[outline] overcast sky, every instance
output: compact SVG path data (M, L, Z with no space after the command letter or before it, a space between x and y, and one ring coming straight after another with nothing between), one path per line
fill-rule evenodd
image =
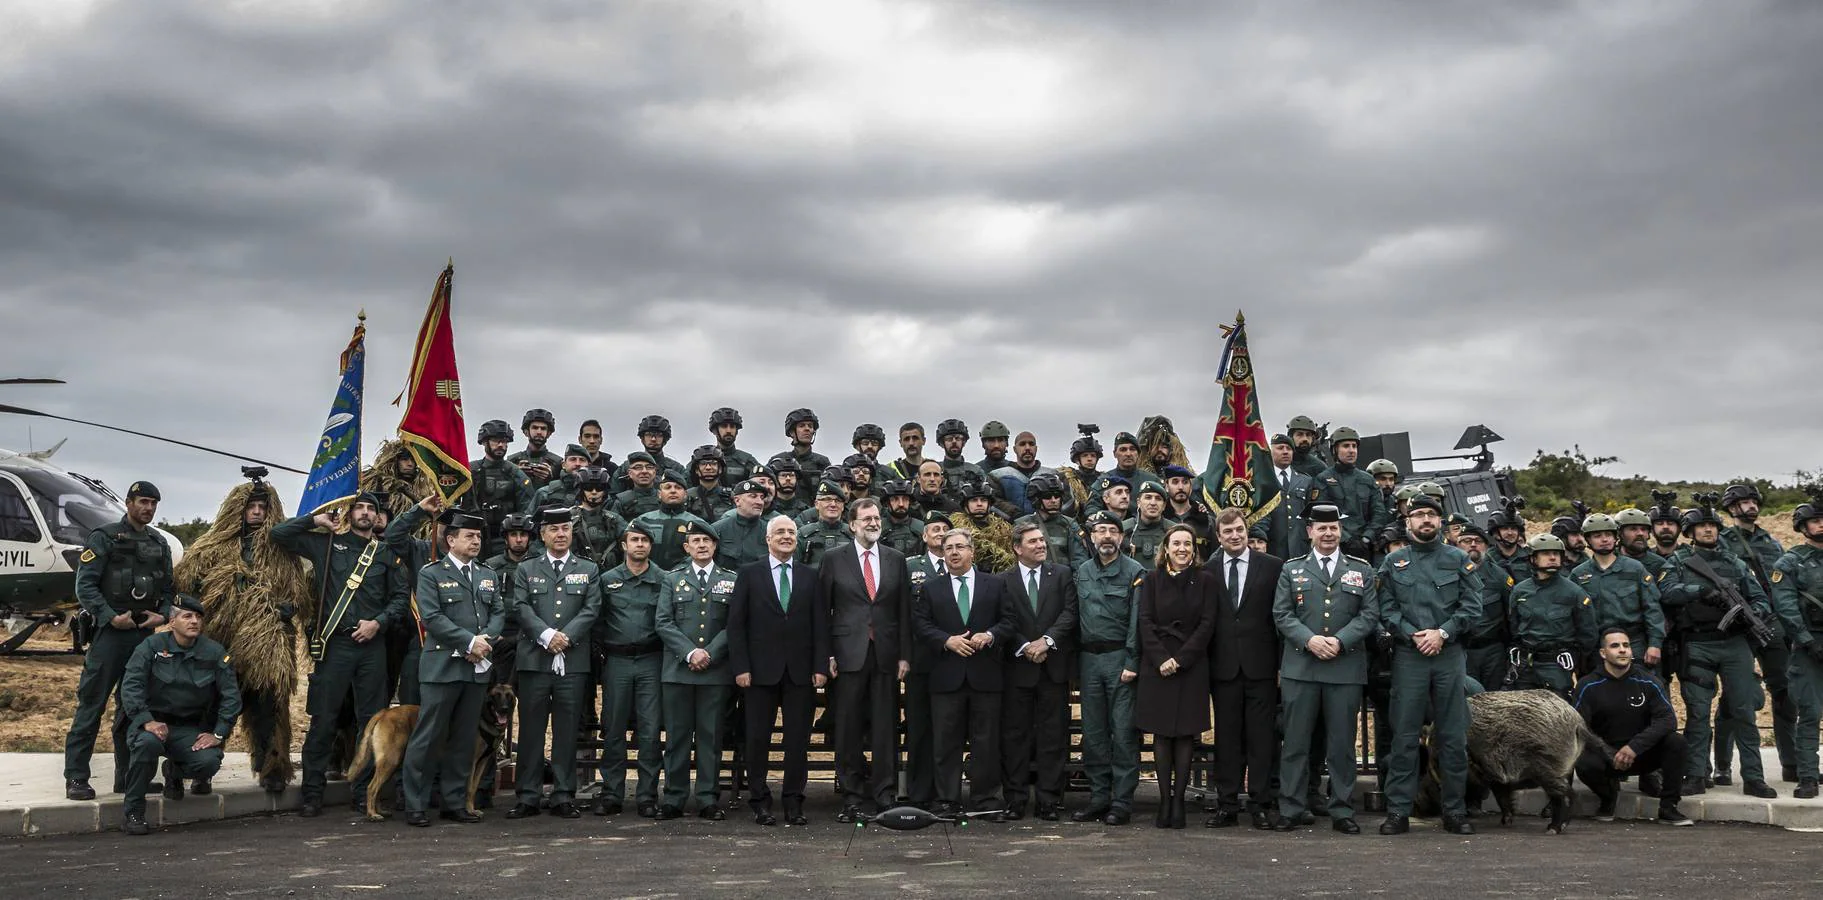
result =
M306 468L334 388L335 360L361 307L369 317L367 454L394 428L411 340L444 259L456 259L455 330L469 426L544 405L559 417L559 449L584 417L602 418L617 459L634 447L633 423L654 411L674 421L674 457L707 440L707 411L728 404L746 414L742 446L762 456L783 448L782 414L807 405L822 415L821 451L839 458L856 423L996 419L1037 433L1045 462L1061 463L1078 421L1117 431L1159 411L1174 418L1200 470L1216 416L1218 325L1245 309L1269 429L1300 413L1367 433L1409 430L1418 452L1446 452L1469 423L1501 432L1501 463L1572 445L1623 458L1608 473L1715 479L1746 472L1778 479L1821 465L1815 386L1823 277L1823 5L1809 2L1305 3L522 2L0 0L0 376L60 376L69 386L0 388L0 401L176 436ZM0 447L70 441L56 461L120 487L138 477L160 482L172 519L210 513L237 476L236 462L78 426L0 415ZM279 480L292 506L303 479Z

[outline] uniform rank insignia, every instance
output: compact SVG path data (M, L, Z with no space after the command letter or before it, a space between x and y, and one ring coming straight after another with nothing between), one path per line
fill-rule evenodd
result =
M439 584L439 588L444 589L454 589L460 586L456 581L441 581Z
M230 662L231 658L231 654L224 654L221 661L224 665Z
M1407 567L1410 563L1409 559L1399 559L1394 562L1394 567L1401 569Z
M1354 570L1343 573L1341 581L1342 584L1349 587L1360 588L1365 586L1365 580L1361 572Z
M156 655L160 658L172 658L173 654L167 651L159 650Z
M86 549L80 557L80 563L91 563L97 559L96 553L91 549Z
M618 590L623 586L624 582L614 582L605 586L609 590Z
M1782 579L1782 571L1780 570L1774 569L1770 576L1770 581L1773 583L1779 583ZM1648 577L1645 582L1650 583L1651 579Z
M677 526L677 532L681 534L682 533L687 533L687 525L681 524Z
M681 580L676 584L675 590L686 590L688 585L687 586L687 581Z
M573 573L565 575L565 584L586 584L589 576L585 573Z
M1471 561L1466 564L1465 569L1466 572L1473 572L1477 567L1476 563Z

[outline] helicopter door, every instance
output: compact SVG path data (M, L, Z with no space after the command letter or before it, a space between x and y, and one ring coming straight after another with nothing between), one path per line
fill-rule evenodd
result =
M0 608L36 608L56 599L53 595L60 592L58 582L67 580L52 574L56 559L54 547L43 524L26 498L22 485L6 473L0 473Z

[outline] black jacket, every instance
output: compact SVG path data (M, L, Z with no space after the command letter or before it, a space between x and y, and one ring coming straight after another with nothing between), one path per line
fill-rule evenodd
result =
M1054 683L1067 683L1075 668L1072 653L1079 610L1078 593L1071 570L1067 566L1046 562L1039 567L1039 600L1035 613L1019 565L999 574L1009 596L1016 620L1016 636L1007 642L1003 650L1009 665L1008 678L1014 686L1029 687L1038 684L1041 674ZM1042 664L1034 664L1029 659L1014 656L1020 644L1032 641L1042 641L1048 634L1057 645Z
M1614 748L1629 746L1637 756L1650 750L1677 727L1676 715L1663 686L1658 680L1635 665L1624 678L1616 679L1608 675L1604 667L1585 677L1576 688L1574 706L1593 732Z
M739 569L728 603L727 631L731 669L735 674L751 673L754 685L776 685L788 679L791 685L810 685L814 674L827 672L829 652L828 602L822 595L816 570L799 562L790 563L791 598L789 612L781 609L777 586L771 579L771 556Z
M1209 646L1211 680L1276 678L1279 667L1279 654L1282 644L1272 610L1283 561L1277 557L1257 552L1250 553L1241 593L1241 603L1237 611L1227 593L1226 551L1217 551L1205 565L1205 570L1215 581L1216 606L1215 627Z

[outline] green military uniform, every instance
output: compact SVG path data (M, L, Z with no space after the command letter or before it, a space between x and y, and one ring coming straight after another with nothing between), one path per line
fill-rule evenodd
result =
M485 456L471 464L472 489L462 498L461 506L479 513L487 521L482 556L491 556L505 551L505 538L499 527L503 518L515 512L532 512L536 507L533 498L537 491L528 475L518 466L504 459L498 461Z
M1466 672L1462 636L1481 615L1481 568L1461 550L1435 542L1415 542L1386 556L1377 573L1377 598L1384 621L1395 642L1391 702L1392 743L1386 781L1387 808L1390 815L1410 816L1418 781L1418 741L1428 711L1432 717L1434 765L1439 768L1444 815L1466 817L1464 797L1467 768L1466 737L1468 714L1464 681ZM1435 656L1424 656L1412 640L1417 631L1441 628L1446 634L1442 650Z
M1543 688L1554 691L1568 701L1574 686L1576 672L1585 667L1598 642L1596 609L1587 593L1572 580L1559 574L1542 580L1536 576L1520 583L1513 589L1510 602L1511 630L1519 657L1517 689Z
M1080 526L1071 518L1061 514L1045 517L1040 512L1021 517L1015 521L1014 528L1030 523L1038 526L1044 531L1047 547L1047 561L1068 566L1073 571L1083 563L1088 561L1091 555L1083 543ZM920 533L917 548L910 552L922 552L922 538Z
M161 632L140 641L126 665L121 688L121 706L129 722L131 757L123 810L126 816L144 818L145 796L161 756L173 761L175 771L168 774L194 779L211 779L222 766L225 745L241 709L240 692L224 646L201 634L186 649L171 632ZM206 729L221 741L214 747L202 750L190 749ZM163 740L144 728L156 720L169 728Z
M573 507L578 501L576 472L563 472L550 482L534 492L526 504L520 511L535 517L543 509L555 507Z
M723 483L718 483L707 488L700 484L688 488L684 505L685 509L707 522L714 522L733 509L733 491Z
M1627 632L1631 644L1642 657L1647 648L1665 648L1666 622L1661 608L1656 578L1638 561L1622 553L1604 571L1592 557L1577 565L1571 572L1571 578L1594 602L1597 635L1611 628L1622 628Z
M666 739L664 766L667 777L663 805L682 811L690 795L690 763L695 752L696 793L701 809L716 805L719 789L718 774L725 716L733 695L733 675L728 664L728 639L725 632L729 598L735 583L735 572L717 563L700 579L693 561L665 574L655 613L655 628L664 648L661 678ZM685 660L697 649L704 649L710 657L709 667L701 672L692 671Z
M1488 552L1493 557L1492 561L1497 563L1517 582L1527 580L1533 577L1533 571L1531 563L1531 550L1523 542L1518 544L1515 552L1509 555L1502 552L1497 544L1490 547Z
M1629 552L1623 553L1626 557L1640 563L1654 581L1655 585L1665 566L1667 559L1648 548L1644 553L1635 556Z
M660 505L655 487L642 488L634 487L623 491L615 496L613 507L615 513L625 521L630 521L645 513L657 509Z
M386 680L387 696L401 704L414 705L422 703L418 687L418 660L422 649L416 619L410 616L409 599L407 609L386 630L388 643ZM408 590L415 585L415 574L435 556L430 541L415 537L429 515L415 504L389 523L383 535L385 544L400 560L400 570ZM350 732L351 720L343 716L341 732ZM506 658L496 658L496 663L505 664L510 658L510 646ZM508 635L516 633L510 625L507 630Z
M1488 690L1500 690L1505 684L1510 664L1510 649L1512 644L1509 616L1509 600L1516 581L1494 559L1492 554L1484 553L1481 568L1481 612L1463 637L1467 674Z
M1699 556L1722 578L1730 580L1761 616L1770 616L1767 597L1745 562L1722 548L1704 549L1687 544L1674 552L1659 582L1661 602L1671 613L1684 650L1679 685L1686 712L1685 736L1689 755L1688 777L1700 779L1707 775L1712 734L1711 714L1720 680L1723 709L1718 716L1752 724L1765 700L1755 670L1754 656L1748 638L1738 630L1723 631L1718 628L1728 606L1708 580L1689 570L1689 558ZM1735 730L1735 746L1739 753L1743 779L1748 782L1765 781L1756 728Z
M269 536L276 545L311 562L318 590L317 615L305 625L316 663L308 682L306 708L312 719L303 745L302 801L308 807L320 807L340 714L353 695L355 734L360 733L369 718L388 705L386 631L407 618L410 588L405 562L377 535L370 541L352 533L332 534L316 531L310 516L298 516L274 526ZM353 637L361 621L377 621L380 633L363 643ZM356 798L364 795L371 768L352 784ZM334 614L346 595L346 608L338 621Z
M913 805L925 808L936 801L933 719L929 676L938 654L923 641L914 639L905 684L905 706L904 717L906 738L905 779L907 795ZM938 577L946 570L942 561L932 557L926 548L906 557L908 578L912 586L913 604L928 579Z
M1819 722L1823 715L1823 663L1810 654L1819 642L1823 642L1823 550L1804 542L1782 555L1771 567L1769 578L1772 586L1771 601L1787 633L1795 643L1788 672L1790 688L1798 711L1794 735L1795 765L1800 782L1810 781L1813 788L1819 776ZM1801 536L1805 523L1798 522Z
M662 505L658 508L642 514L629 523L629 527L638 526L654 538L650 561L651 565L662 571L682 565L688 558L683 546L684 538L691 524L698 523L709 528L708 522L686 511L681 504L669 507Z
M530 485L534 490L542 488L554 480L562 470L562 458L547 449L533 451L528 445L527 449L508 454L506 462L520 468L523 474L524 467L539 463L545 463L553 474L550 478L540 478L526 472Z
M760 461L752 455L731 445L717 445L721 448L723 465L722 479L723 483L731 485L747 479L762 467Z
M1285 735L1280 760L1280 815L1294 821L1307 812L1312 737L1321 733L1327 746L1321 748L1330 773L1329 815L1337 821L1354 817L1352 801L1356 769L1356 723L1367 678L1369 647L1380 619L1372 566L1367 561L1333 552L1326 571L1321 554L1313 553L1284 563L1275 591L1272 615L1283 642L1280 676ZM1309 641L1316 636L1337 638L1343 652L1331 660L1321 660L1309 651Z
M1121 681L1121 671L1138 672L1136 587L1147 569L1129 556L1119 553L1109 565L1102 565L1098 556L1080 562L1073 570L1078 595L1079 663L1083 766L1090 783L1089 810L1130 811L1137 784L1140 755L1137 731L1133 727L1135 683ZM919 557L928 565L928 554Z
M516 568L510 591L513 613L521 629L516 648L517 694L521 712L518 739L517 802L537 807L542 793L543 767L532 762L543 757L547 719L551 726L552 804L574 802L577 786L577 748L584 696L591 681L591 631L600 612L601 596L596 577L600 568L592 561L573 553L557 562L547 554L530 559ZM548 650L545 632L562 633L571 643L561 655Z
M742 516L736 511L731 511L710 526L717 536L718 544L715 564L732 572L749 563L761 560L767 556L765 537L766 527L772 516L763 513L750 519Z
M770 511L775 514L782 515L795 519L809 511L814 511L811 503L803 497L801 492L789 497L775 496L770 506ZM735 515L731 512L727 515Z
M419 571L416 582L415 604L426 636L419 664L421 715L409 741L403 761L403 790L406 810L420 814L428 809L432 782L441 772L442 810L463 810L467 804L467 784L481 712L491 675L465 659L476 637L485 637L490 645L498 644L506 616L502 588L496 573L476 563L465 573L454 558L447 555ZM516 577L522 576L528 563L522 563Z
M1162 546L1167 530L1174 525L1173 521L1163 517L1151 523L1146 523L1137 516L1124 522L1125 540L1122 551L1149 572L1155 567L1158 550Z
M1118 476L1128 482L1131 495L1136 498L1140 487L1147 481L1159 481L1149 471L1136 467L1130 470L1112 469L1102 473L1088 486L1088 498L1083 510L1083 520L1097 512L1107 509L1102 495L1110 484L1110 478ZM1136 515L1129 509L1128 517Z
M822 472L831 466L831 461L827 456L810 449L799 450L795 445L787 454L799 464L801 471L800 479L819 477Z
M923 552L922 523L915 514L908 513L904 518L893 517L889 511L885 516L884 526L880 541L884 545L896 550L909 558Z
M627 764L626 723L632 718L639 777L636 800L643 807L657 804L662 752L660 741L661 715L661 644L656 627L656 610L667 572L652 562L637 576L624 563L602 574L597 580L600 587L602 608L594 629L594 642L606 662L600 676L603 694L601 717L604 741L599 770L604 788L598 799L617 804L624 803ZM632 527L647 530L637 521Z
M103 712L110 694L117 694L130 659L153 629L135 626L124 629L113 627L109 621L123 613L131 613L142 622L150 613L169 618L174 598L171 551L161 535L150 527L139 529L124 518L91 532L78 562L75 590L80 608L95 622L96 632L87 652L77 690L77 709L66 737L64 776L67 782L86 783L90 776L90 763ZM115 763L115 791L123 791L130 760L125 715L117 699L112 728Z
M826 522L819 519L803 527L799 534L797 555L798 561L813 567L819 566L824 555L833 548L854 542L852 531L846 523L840 521Z
M1795 731L1796 707L1789 688L1788 673L1792 664L1787 637L1776 614L1768 622L1778 638L1768 646L1750 645L1763 679L1765 692L1770 699L1775 748L1783 770L1790 772L1796 766ZM1719 543L1746 563L1765 593L1770 591L1770 572L1784 553L1783 545L1763 528L1756 527L1750 532L1736 524L1720 530ZM1735 720L1724 707L1723 716L1717 720L1715 762L1718 771L1726 771L1732 765L1732 735L1738 729L1747 740L1757 746L1759 735L1757 719Z
M959 490L964 483L985 483L987 479L986 473L980 467L961 458L950 458L946 456L938 461L944 471L946 491L960 501Z
M572 508L574 544L574 551L595 564L599 569L619 564L621 554L621 540L626 528L626 521L607 507L590 508L585 504L580 504Z
M1325 503L1337 506L1342 514L1343 550L1359 557L1371 556L1373 539L1394 520L1384 497L1371 475L1356 466L1337 463L1314 475L1311 503Z

